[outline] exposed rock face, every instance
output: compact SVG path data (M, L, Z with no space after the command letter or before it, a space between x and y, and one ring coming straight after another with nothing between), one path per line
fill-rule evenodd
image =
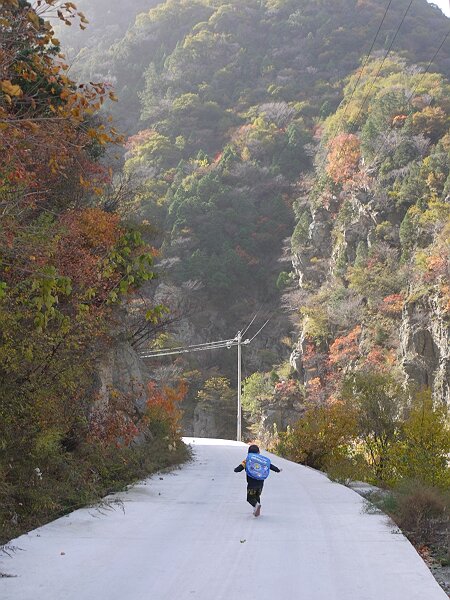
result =
M125 340L117 340L115 345L103 358L99 367L98 374L98 388L99 403L107 405L112 391L118 392L132 399L133 404L142 414L147 399L146 388L150 375L145 366L145 365L131 345Z
M400 333L402 360L402 365L408 378L419 385L431 387L436 398L450 406L450 327L436 298L428 297L407 304L403 312L401 329Z
M332 225L328 211L322 208L318 208L312 211L312 220L308 232L308 240L293 252L292 264L301 288L308 284L319 285L325 281L328 269L328 260L331 254L332 242L331 237Z
M399 228L406 210L391 203L382 190L373 191L359 190L340 196L339 201L334 197L328 201L327 208L310 208L311 219L307 237L295 251L293 257L293 267L298 279L299 287L307 294L316 293L324 282L332 282L333 276L341 277L349 265L354 265L358 258L359 245L368 252L374 243L380 244L380 230L385 226L384 246L387 252L400 254ZM450 330L448 317L438 299L432 295L414 300L407 300L402 315L398 319L399 326L392 334L389 347L397 351L398 361L405 374L405 380L418 385L431 387L435 401L450 404ZM306 338L302 331L289 359L297 374L299 381L304 385L319 376L319 370L308 362L308 368L305 367ZM415 290L411 287L410 295L414 297ZM364 322L360 321L362 327L364 336Z
M222 407L214 403L214 406L200 401L195 407L194 411L193 426L193 433L194 437L209 437L223 439L233 439L236 434L236 416L226 407Z
M285 431L287 427L293 424L301 417L304 412L304 405L300 402L288 402L290 403L273 402L270 405L263 407L264 413L260 426L261 431L273 432L275 426L278 430Z

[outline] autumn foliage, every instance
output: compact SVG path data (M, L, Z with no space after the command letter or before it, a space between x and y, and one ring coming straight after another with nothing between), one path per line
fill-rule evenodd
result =
M361 333L361 327L357 325L348 335L336 338L330 347L329 358L330 364L343 367L348 365L360 356L359 344L358 344Z
M0 183L30 186L30 192L25 196L28 205L42 199L43 184L51 181L56 186L59 175L70 181L77 176L88 185L92 179L86 175L94 149L111 142L120 140L117 131L98 122L95 115L107 98L115 99L112 90L102 83L76 84L67 74L69 68L60 52L59 41L55 36L48 19L54 17L68 24L77 21L83 28L86 20L72 2L41 1L35 6L13 0L0 3L1 32L2 38L0 50L0 140L2 148L0 159Z
M155 419L148 415L157 408L172 440L178 431L175 400L182 396L182 390L154 392L155 401L147 416L136 411L135 400L114 389L109 390L107 403L97 398L99 364L115 345L114 332L132 293L153 277L154 250L144 242L140 232L126 227L104 199L105 188L112 185L112 172L99 162L107 145L122 141L113 127L102 122L98 112L107 99L115 100L112 90L102 83L78 84L71 79L48 18L54 17L66 23L87 23L85 18L70 1L39 0L34 5L18 0L0 1L0 255L0 522L15 523L22 532L31 513L41 515L56 514L64 493L72 494L75 487L104 490L97 482L106 480L125 459L116 446L127 449L138 436L150 432ZM36 467L48 489L34 497L25 495L25 488L34 487ZM66 472L82 473L86 469L87 482L65 481ZM148 314L156 321L158 312L146 306ZM158 430L150 439L154 440L162 433ZM103 466L106 460L112 461L108 468Z
M360 142L358 136L351 134L342 133L331 140L328 146L328 150L327 165L326 169L327 173L336 184L342 184L352 179L358 168L361 156L360 149Z

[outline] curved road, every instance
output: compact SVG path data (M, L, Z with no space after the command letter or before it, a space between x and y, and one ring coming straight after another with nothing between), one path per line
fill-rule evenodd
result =
M330 481L322 474L277 457L271 457L283 470L281 474L271 473L262 496L262 517L254 518L245 499L245 473L233 473L233 469L246 455L245 445L234 442L197 439L191 441L195 451L195 460L178 471L153 477L117 496L123 501L123 507L105 511L81 509L12 542L19 548L11 558L1 558L0 571L15 577L0 579L0 599L5 600L272 600L442 600L448 599L410 544L383 515L366 513L362 499L354 492Z

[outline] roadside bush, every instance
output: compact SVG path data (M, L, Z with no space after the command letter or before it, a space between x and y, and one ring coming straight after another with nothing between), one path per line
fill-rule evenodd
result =
M351 444L356 435L356 413L349 411L341 402L328 405L310 405L302 418L297 421L292 428L288 429L285 433L280 433L276 448L276 452L294 461L322 470L326 470L329 464L335 464L339 460L351 461Z
M447 530L450 511L450 494L432 486L428 486L413 480L405 480L388 495L377 503L378 507L389 515L414 544L432 546L442 554L447 552Z
M450 470L448 462L448 457L450 453L450 430L447 420L447 409L443 406L433 406L431 392L428 388L417 393L413 399L412 405L406 420L401 426L400 439L392 448L391 459L395 469L397 480L408 479L415 480L424 485L439 487L443 489L450 488Z
M367 474L365 479L375 483L388 484L395 481L395 466L392 459L392 447L397 443L404 418L406 408L407 396L401 385L389 374L360 372L351 374L345 379L342 390L342 396L347 411L352 412L356 415L356 432L355 441L358 440L367 461Z

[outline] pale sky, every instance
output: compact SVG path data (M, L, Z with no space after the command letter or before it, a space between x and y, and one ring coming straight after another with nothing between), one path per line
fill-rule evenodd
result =
M448 16L450 16L450 4L449 0L427 0L431 3L435 4L440 7L443 12Z

